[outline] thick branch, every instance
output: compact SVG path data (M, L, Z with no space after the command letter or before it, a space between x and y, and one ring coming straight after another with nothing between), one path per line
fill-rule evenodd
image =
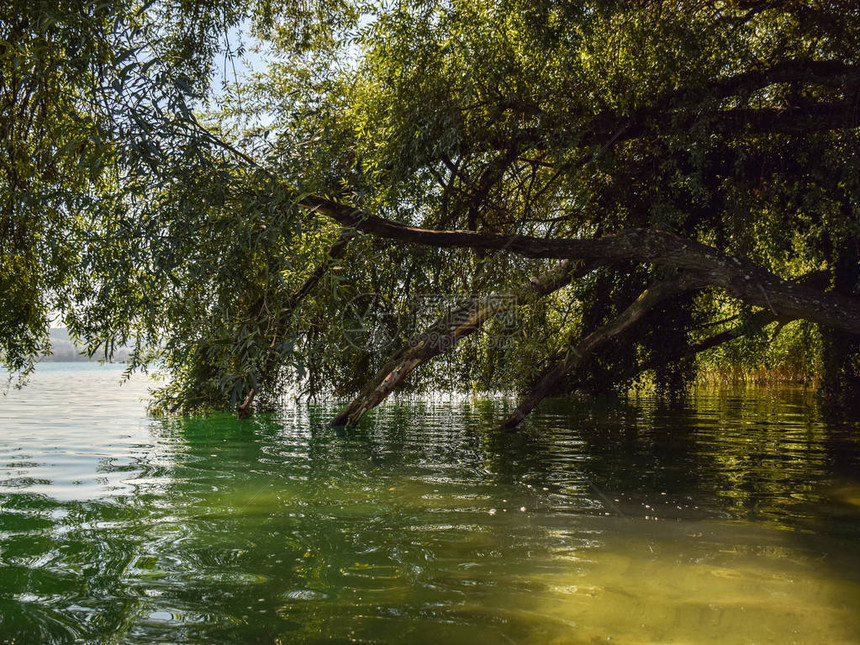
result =
M668 127L679 129L688 129L700 121L709 121L714 132L729 134L751 131L759 133L797 133L858 127L858 122L851 98L841 102L815 104L786 109L767 108L759 109L727 109L714 111L690 110L689 105L723 100L733 96L743 96L776 83L798 82L843 89L853 95L860 85L860 68L837 61L801 60L783 60L770 68L750 71L698 87L679 89L623 118L609 111L597 116L590 136L585 137L586 143L599 144L607 137L624 129L619 139L624 140L650 135L659 135Z
M705 127L712 133L731 137L745 135L772 134L800 135L810 133L855 129L860 126L855 108L856 92L844 100L809 104L783 108L736 108L700 111L687 109L668 110L660 106L649 106L630 115L622 115L609 111L598 114L593 118L572 128L554 130L550 127L523 129L507 137L501 137L490 142L495 149L506 149L514 145L523 150L532 148L539 149L546 147L547 133L552 133L553 145L557 147L560 142L568 148L605 146L607 142L615 143L647 137L658 137L688 131L697 127Z
M665 232L643 229L629 229L617 234L591 239L543 239L526 236L456 230L434 230L411 227L382 218L365 214L348 206L310 195L302 200L301 205L331 217L343 225L383 238L443 248L467 248L504 251L532 258L546 258L599 260L607 262L630 261L671 267L695 273L706 284L723 288L728 293L751 305L767 308L780 317L804 319L855 334L860 334L860 298L827 292L784 280L749 260L727 255L712 247Z
M723 98L742 93L749 93L775 83L799 82L839 88L848 85L856 85L860 79L860 68L837 60L821 61L806 59L782 60L767 69L744 72L728 78L711 83L700 88L682 88L672 93L666 102L672 104L686 103L712 98Z
M651 97L647 104L625 115L608 109L577 123L574 127L555 128L549 124L523 130L490 142L496 149L505 150L514 145L524 148L544 146L545 137L550 136L556 146L565 139L570 146L597 146L651 136L659 136L688 129L705 122L712 132L727 135L780 133L797 134L854 128L859 126L855 109L857 91L860 86L860 67L837 61L820 61L799 59L781 61L769 68L749 71L698 86L680 88L662 96ZM733 96L741 98L776 83L802 83L832 88L843 93L844 99L782 109L774 108L751 109L747 108L719 109L720 103ZM535 118L543 114L536 104L506 102L501 107Z

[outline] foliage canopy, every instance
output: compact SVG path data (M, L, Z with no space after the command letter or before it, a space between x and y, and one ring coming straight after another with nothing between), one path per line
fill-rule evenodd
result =
M135 349L131 370L158 360L170 378L155 404L166 410L267 406L284 393L358 395L337 421L353 423L396 388L438 387L528 392L516 423L545 395L573 390L616 391L647 370L661 391L677 395L695 375L695 354L715 347L734 362L754 363L773 339L791 337L781 363L820 367L830 398L850 400L860 384L860 112L860 10L854 2L808 0L763 2L696 0L670 2L514 0L404 0L397 2L321 1L314 3L83 3L13 2L0 18L0 84L3 106L0 170L0 355L7 366L25 374L46 342L46 330L55 312L93 353L131 342ZM266 54L267 65L218 88L211 79L213 57L237 54L230 41L244 30ZM417 369L431 359L440 369Z

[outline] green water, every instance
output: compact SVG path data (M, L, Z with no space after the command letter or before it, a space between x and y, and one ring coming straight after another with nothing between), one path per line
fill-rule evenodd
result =
M666 410L645 399L621 403L550 402L513 438L492 430L510 401L473 401L387 406L356 431L340 432L326 427L331 407L302 407L271 418L239 422L227 416L187 420L152 420L144 415L145 381L116 385L120 369L82 364L42 365L28 389L9 391L0 403L0 643L571 643L860 643L860 427L822 423L809 396L800 391L699 392L683 409Z

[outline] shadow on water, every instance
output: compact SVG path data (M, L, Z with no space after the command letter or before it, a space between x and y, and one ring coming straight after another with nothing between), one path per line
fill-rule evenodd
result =
M100 642L423 643L722 643L847 643L860 641L860 496L851 477L859 473L860 446L853 428L823 424L809 398L800 391L698 393L687 405L665 409L649 399L548 401L517 435L494 431L510 400L390 404L353 430L329 429L330 407L312 406L240 422L229 416L139 422L144 430L118 446L110 442L110 426L98 426L88 436L98 460L75 466L82 494L52 484L50 441L28 442L33 430L24 428L0 447L8 465L0 482L0 643Z

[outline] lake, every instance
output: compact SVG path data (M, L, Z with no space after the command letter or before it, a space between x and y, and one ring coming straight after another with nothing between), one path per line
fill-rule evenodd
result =
M684 406L668 408L647 397L618 401L549 401L511 437L493 429L513 404L505 399L405 402L383 406L352 431L330 429L331 405L298 406L273 416L241 421L225 414L206 418L152 419L145 414L146 379L118 385L123 366L54 363L40 365L28 388L7 391L0 405L0 643L416 643L441 644L860 643L860 426L822 421L811 394L797 389L698 390Z

